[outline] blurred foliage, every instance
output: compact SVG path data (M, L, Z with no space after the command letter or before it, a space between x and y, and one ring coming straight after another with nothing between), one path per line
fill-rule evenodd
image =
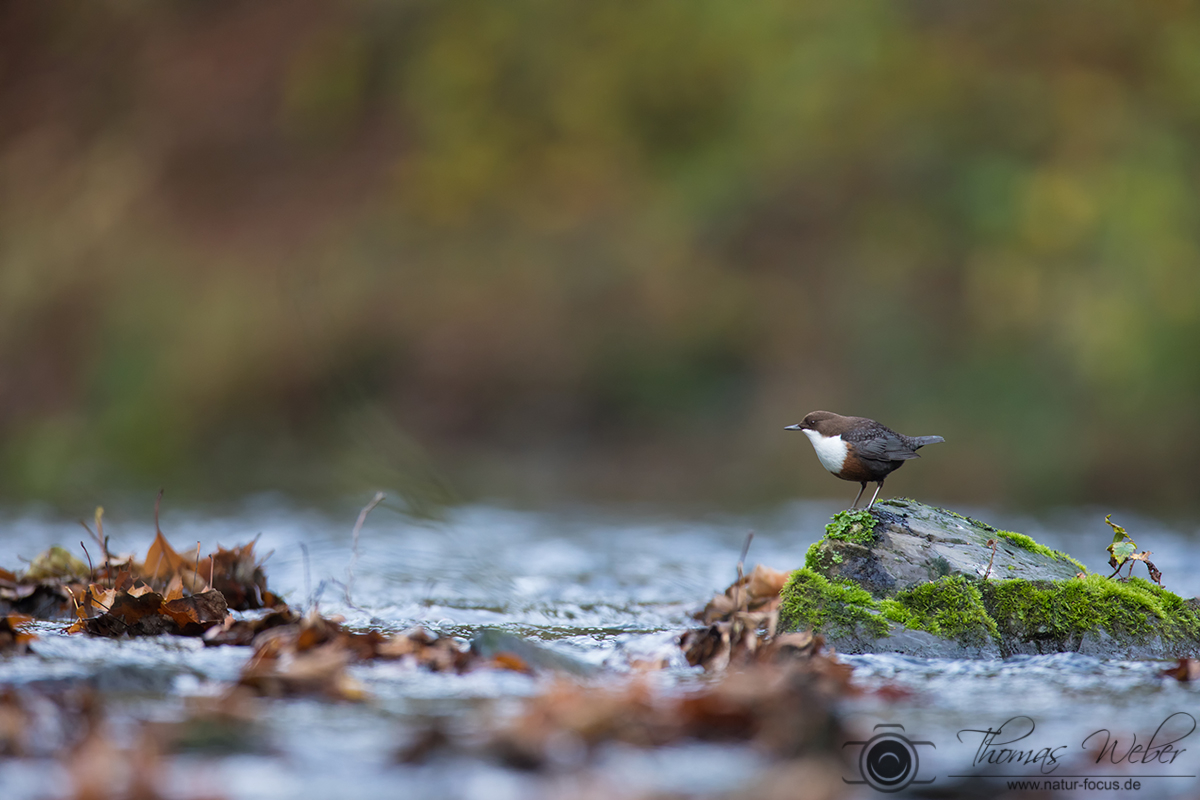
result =
M168 3L100 1L0 4L0 493L78 503L112 484L222 493L278 487L335 492L378 483L433 502L449 495L433 463L476 492L527 487L651 497L841 495L800 439L781 430L815 407L876 417L908 434L944 434L948 443L896 479L897 488L953 501L1195 503L1190 470L1200 443L1200 13L1195 2L672 2L546 2Z

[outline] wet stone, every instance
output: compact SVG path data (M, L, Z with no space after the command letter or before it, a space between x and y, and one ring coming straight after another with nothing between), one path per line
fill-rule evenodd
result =
M985 523L949 511L906 500L878 502L870 511L841 512L827 527L825 537L810 548L804 568L794 571L781 593L780 626L783 630L815 629L843 653L901 653L917 657L982 658L1075 651L1103 658L1158 659L1200 654L1200 600L1186 600L1139 577L1121 581L1087 572L1076 560L1018 533L998 530Z
M867 544L827 537L818 543L816 554L817 571L830 579L852 580L879 598L943 577L961 575L970 580L982 579L992 556L989 540L997 543L989 577L1000 579L1018 577L1028 580L1066 580L1076 576L1083 568L1063 554L1035 551L1019 545L1020 540L985 523L941 509L906 500L891 500L876 503L869 513L875 520L873 541Z

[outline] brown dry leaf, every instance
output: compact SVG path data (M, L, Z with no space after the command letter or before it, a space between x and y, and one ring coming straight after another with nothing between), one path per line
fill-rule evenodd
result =
M177 573L171 580L163 594L166 601L172 601L183 597L183 580Z
M300 618L296 612L285 606L261 618L253 620L236 620L227 615L225 619L220 625L209 628L203 636L206 645L214 646L226 644L233 645L254 645L259 634L277 627L292 625L298 622Z
M148 594L159 594L160 599L162 595L154 591L149 585L140 582L139 581L123 592L130 597L139 598Z
M272 626L252 631L255 653L243 671L240 683L265 696L313 694L333 699L360 700L366 695L361 687L346 674L345 668L351 661L377 659L412 659L416 665L437 671L463 671L478 659L452 638L434 636L419 628L389 638L376 631L358 633L345 630L337 620L325 618L313 611L298 620L293 617L289 620L282 614L268 615L276 619ZM227 623L211 639L218 643L233 637L246 638L246 629L239 630L236 623Z
M635 680L620 687L601 689L564 681L556 682L544 693L528 700L523 711L493 735L486 748L507 764L522 768L540 768L552 761L556 749L568 742L589 747L604 741L622 741L645 745L664 744L670 740L654 724L651 693L643 681Z
M221 547L201 561L198 570L201 577L210 576L213 587L225 595L230 608L237 610L250 610L281 605L282 601L276 596L268 591L265 573L254 552L255 541L229 550Z
M763 647L774 636L778 620L780 601L779 594L790 573L772 569L759 564L749 575L742 576L721 594L715 595L705 608L694 616L708 627L686 631L679 640L689 664L702 666L707 671L721 671L731 664L746 665L758 659Z
M643 673L656 672L667 669L670 665L670 661L666 657L648 658L636 658L630 659L628 666L634 673Z
M7 686L0 693L0 756L21 756L27 753L27 741L32 720L30 714L13 687Z
M493 656L490 662L492 666L501 669L533 675L534 671L530 665L518 656L512 653L502 652Z
M721 671L731 664L743 665L755 661L764 643L769 642L774 633L778 618L778 604L774 603L754 612L738 612L730 615L728 621L715 622L706 628L691 629L680 636L680 644L690 665L695 666L700 665L707 671Z
M171 632L175 626L171 620L160 613L163 600L161 595L153 591L137 595L126 592L118 592L109 607L108 611L98 616L82 621L82 630L90 634L111 637L126 635L155 635ZM76 626L72 626L73 632Z
M721 678L683 696L656 693L652 684L638 677L614 688L561 682L526 702L525 709L493 734L487 749L506 762L526 768L540 768L553 763L557 753L590 749L603 742L616 741L637 746L656 747L691 739L754 742L779 757L792 758L823 750L837 739L837 721L832 712L833 701L846 687L836 688L827 674L837 659L819 652L810 639L809 657L755 663L747 668L727 671Z
M301 651L313 648L344 637L346 633L340 624L341 618L334 619L322 617L314 608L301 619L295 642L295 649Z
M26 653L30 651L29 643L37 639L36 635L21 630L22 627L32 622L32 618L26 615L10 614L0 620L0 653Z
M174 550L166 539L161 530L158 530L140 570L140 577L149 584L159 584L164 585L180 572L180 569L188 565L188 561Z
M84 591L76 607L77 622L68 629L68 633L87 633L108 637L168 634L199 635L209 628L223 622L227 614L223 599L218 592L212 591L168 601L140 581L124 589L111 589L93 583Z
M282 639L276 636L259 649L243 669L239 682L262 696L273 697L316 695L332 700L362 701L367 697L364 688L345 671L351 659L351 654L341 642L333 642L301 652L285 650L278 646Z
M11 582L0 578L0 614L18 613L41 619L55 619L70 618L73 614L74 604L72 600L71 586L55 582L45 582L33 584L26 584Z
M754 600L764 600L778 597L790 574L790 573L773 569L759 564L754 569L749 576L746 589L752 600L751 606Z
M1161 674L1164 677L1170 677L1182 682L1189 682L1200 680L1200 663L1197 659L1180 657L1178 661L1177 665L1162 671Z
M705 628L692 629L681 635L680 645L685 652L685 656L690 666L703 666L706 671L717 671L722 670L729 665L731 648L730 643L730 623L715 623Z
M435 635L420 627L415 627L399 634L386 638L376 646L374 656L383 659L411 659L418 666L437 672L451 672L462 673L481 662L480 657L454 638Z
M159 612L171 618L179 628L182 635L200 635L210 627L223 622L228 613L225 599L219 591L210 590L189 596L163 602Z
M756 612L767 614L777 610L779 603L779 594L788 577L789 573L771 569L760 564L748 575L743 576L728 587L724 593L715 595L701 612L696 614L695 618L708 625L716 622L730 620L734 614Z

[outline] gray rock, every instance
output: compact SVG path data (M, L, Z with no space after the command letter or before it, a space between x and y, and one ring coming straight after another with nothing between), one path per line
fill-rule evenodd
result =
M852 580L877 597L886 597L942 577L961 575L970 580L981 580L993 555L988 540L997 542L990 577L998 579L1018 577L1028 580L1063 580L1075 577L1083 568L1064 554L1041 547L1023 535L999 531L989 525L953 512L901 499L878 502L870 512L875 521L874 540L868 544L828 537L819 542L812 556L816 571L833 580Z
M888 635L876 636L860 629L850 633L826 633L826 642L837 651L845 653L892 653L925 658L999 658L1002 654L1000 647L994 643L982 644L964 644L955 639L938 636L929 632L905 627L897 623L890 623Z

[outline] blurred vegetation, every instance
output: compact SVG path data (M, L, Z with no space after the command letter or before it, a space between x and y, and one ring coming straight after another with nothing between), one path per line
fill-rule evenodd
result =
M942 434L948 441L889 483L896 491L955 501L1196 506L1191 470L1200 441L1200 8L1193 2L600 2L160 3L102 0L0 4L0 494L78 504L114 486L216 494L274 488L335 493L374 484L434 503L451 491L775 501L792 495L850 498L855 487L828 478L802 439L781 430L815 407L875 417L908 434Z

